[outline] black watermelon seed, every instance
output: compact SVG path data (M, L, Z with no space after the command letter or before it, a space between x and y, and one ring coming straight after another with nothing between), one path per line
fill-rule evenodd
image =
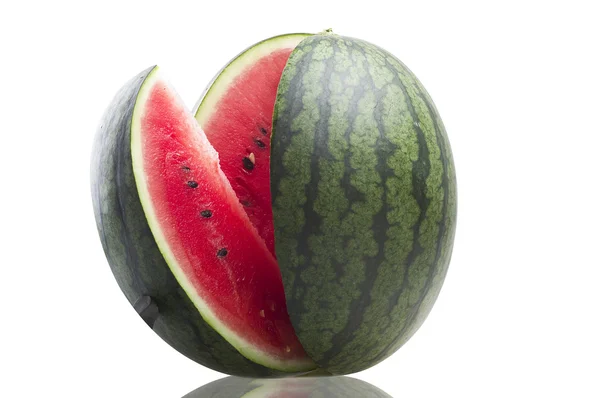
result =
M267 135L267 131L264 127L260 127L260 130L262 134L266 136Z
M265 148L266 146L266 144L261 140L257 138L255 138L254 141L259 148Z
M184 172L189 172L191 169L187 166L183 166L182 169Z
M196 188L198 187L198 183L195 181L189 181L188 180L187 185L192 188Z
M226 248L222 248L218 250L217 255L219 257L225 257L228 253L227 249Z
M213 217L212 216L212 212L209 210L202 210L204 211L200 211L202 212L200 213L202 217L207 218Z
M250 201L246 200L241 200L240 203L245 207L249 207L251 205Z
M254 169L254 164L250 158L246 157L244 157L242 162L243 164L243 166L246 170L251 171Z

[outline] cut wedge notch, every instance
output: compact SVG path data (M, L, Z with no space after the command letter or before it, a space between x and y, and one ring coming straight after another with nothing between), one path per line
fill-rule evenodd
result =
M284 68L292 51L309 34L290 34L270 38L249 48L232 60L217 76L209 86L198 105L194 115L205 132L210 142L219 154L221 168L226 175L251 221L273 255L274 254L273 219L271 204L269 170L270 144L273 111L279 82Z

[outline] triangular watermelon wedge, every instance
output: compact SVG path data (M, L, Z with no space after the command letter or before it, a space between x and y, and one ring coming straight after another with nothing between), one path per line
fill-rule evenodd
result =
M158 303L158 321L149 322L162 337L185 354L219 370L235 374L272 374L253 367L252 363L283 372L302 372L316 368L296 337L288 315L281 276L276 260L253 225L219 165L219 157L196 121L176 93L162 77L158 68L154 67L138 76L122 88L107 111L98 135L92 165L92 187L97 221L106 254L119 283L132 303L146 297ZM251 361L245 364L233 355L194 319L197 314L242 355ZM193 314L177 290L182 288L198 313ZM174 286L165 272L173 274L178 286ZM185 313L190 319L181 319Z
M131 128L131 143L134 174L143 209L157 244L169 267L204 319L244 356L259 364L284 371L300 371L314 368L295 335L286 310L285 297L279 269L275 259L250 222L220 167L218 154L210 144L200 127L175 93L161 77L156 67L146 79L140 91L133 113Z

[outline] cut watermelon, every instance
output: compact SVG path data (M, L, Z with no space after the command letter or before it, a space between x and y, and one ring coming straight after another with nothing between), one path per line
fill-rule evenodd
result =
M227 177L251 221L271 252L274 254L273 221L269 183L269 161L273 111L279 82L284 68L292 50L309 34L290 34L275 37L256 44L232 60L217 76L199 103L195 116L212 145L219 154L221 169Z
M92 191L96 220L106 256L119 285L138 313L166 342L195 361L222 372L244 376L261 377L304 372L320 367L328 374L346 374L364 370L391 355L415 333L431 309L441 289L451 256L456 222L456 192L454 162L444 127L432 101L418 80L399 60L377 46L327 31L317 35L288 35L269 39L246 50L227 65L212 82L193 117L153 67L141 73L119 90L100 123L92 159Z
M154 238L170 269L204 319L244 356L259 364L282 371L302 371L314 368L314 364L306 355L296 336L289 320L280 272L275 259L251 223L239 202L227 178L220 169L218 156L199 126L172 89L161 79L156 67L145 80L138 95L131 122L131 147L133 170L140 200Z

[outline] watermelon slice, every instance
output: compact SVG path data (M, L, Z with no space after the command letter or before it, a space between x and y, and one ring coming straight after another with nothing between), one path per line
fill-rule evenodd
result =
M264 366L284 371L305 371L315 367L304 351L295 334L288 315L280 272L276 260L250 221L225 175L219 166L219 156L197 123L176 94L160 76L158 69L154 68L146 78L139 91L131 120L131 151L133 170L141 204L154 238L168 266L202 316L210 325L245 357Z
M273 112L278 86L283 70L292 51L309 34L289 34L271 38L256 44L236 57L222 70L208 87L198 105L195 116L212 145L219 154L221 169L227 177L251 221L271 252L275 255L273 232L273 217L270 192L269 162Z

